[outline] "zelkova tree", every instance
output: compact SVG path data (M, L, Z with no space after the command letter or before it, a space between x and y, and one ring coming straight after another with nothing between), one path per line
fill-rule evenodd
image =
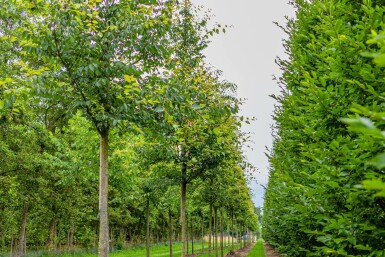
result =
M166 157L180 167L180 173L177 177L181 187L181 223L182 255L186 253L185 243L187 238L185 208L186 210L186 185L199 176L211 165L216 165L220 158L224 158L225 153L221 151L223 143L220 135L221 131L218 127L238 111L238 101L233 97L234 85L229 83L219 82L219 74L209 69L205 63L203 51L207 46L210 34L218 31L217 26L210 31L207 26L208 17L204 16L201 20L194 13L194 9L187 0L184 4L179 6L178 10L173 19L176 25L172 27L170 39L174 48L174 53L169 61L174 64L173 68L168 72L167 83L165 90L166 97L160 98L154 111L157 112L157 122L154 127L159 128L157 133L153 133L166 148Z
M39 86L59 81L66 90L61 97L72 99L72 108L81 108L93 123L100 136L100 170L99 203L100 234L99 239L99 256L109 256L108 215L108 138L110 130L120 124L122 127L132 122L137 123L141 118L138 99L149 93L157 94L154 75L158 68L162 66L168 54L166 36L169 26L169 18L171 5L167 1L161 4L153 1L124 1L95 0L86 2L80 1L40 1L35 4L26 4L25 14L29 16L29 22L24 33L25 39L22 45L27 53L35 56L40 61L47 71L35 80Z

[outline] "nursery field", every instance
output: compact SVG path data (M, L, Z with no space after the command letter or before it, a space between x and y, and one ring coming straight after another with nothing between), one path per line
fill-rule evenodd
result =
M243 101L236 96L236 85L223 79L220 72L206 62L204 53L213 35L225 32L226 27L219 24L210 25L211 15L206 15L188 1L137 1L125 0L53 1L49 0L27 1L0 0L0 250L13 257L33 256L35 249L52 253L65 250L68 256L76 249L98 249L94 254L84 256L167 256L168 248L159 242L181 242L172 248L173 256L186 256L194 241L207 237L208 245L214 246L213 236L228 235L238 238L250 238L260 233L260 209L254 207L248 183L252 178L254 168L245 157L243 150L248 141L248 135L240 131L242 124L250 123L250 119L239 114ZM110 252L110 249L122 249L133 245L146 245L144 247Z

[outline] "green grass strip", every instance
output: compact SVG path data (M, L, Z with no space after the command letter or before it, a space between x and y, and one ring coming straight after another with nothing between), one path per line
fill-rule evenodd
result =
M263 240L261 239L260 238L253 248L249 253L247 256L248 257L265 257L264 247L263 244Z
M110 257L146 257L146 250L144 245L137 245L131 247L127 249L115 251L110 253ZM33 252L27 253L26 257L97 257L97 253L93 252L93 253L85 251L82 252L54 254L46 252L45 253L37 252ZM150 257L170 257L169 250L169 245L165 243L161 244L157 244L150 247ZM179 257L181 254L181 243L173 243L173 257ZM202 245L200 241L194 243L194 253L200 253L201 251ZM232 248L228 246L223 249L226 255ZM208 248L208 244L206 241L204 245L204 249L206 252ZM205 254L197 255L200 257L208 257L207 253L203 253ZM191 255L191 244L189 244L189 252ZM215 256L215 250L212 250L212 255L210 256ZM240 245L234 244L235 249ZM220 249L218 252L220 253ZM0 257L2 257L1 253Z

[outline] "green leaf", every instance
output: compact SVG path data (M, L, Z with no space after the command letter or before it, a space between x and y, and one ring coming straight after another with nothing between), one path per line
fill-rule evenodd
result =
M348 118L346 118L340 119L344 122L348 124L352 127L356 129L360 129L365 128L375 129L375 126L371 120L367 118L361 117L359 118L352 118L354 119Z
M155 112L162 113L160 112L164 112L164 108L162 106L158 106L155 108Z
M199 110L197 109L202 109L203 107L197 104L193 104L191 107L194 109Z
M367 180L363 181L363 188L367 189L368 190L372 190L381 191L377 193L376 192L375 196L380 197L385 197L385 184L382 180L378 179L373 179L375 180Z
M385 168L385 153L380 153L382 154L379 154L370 161L369 163L379 169L381 169Z

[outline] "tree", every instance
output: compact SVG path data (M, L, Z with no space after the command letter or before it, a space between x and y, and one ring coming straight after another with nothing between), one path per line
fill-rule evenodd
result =
M27 11L30 16L28 25L25 31L27 41L22 45L27 52L35 55L49 69L36 82L40 84L55 81L59 81L66 90L63 96L71 99L73 107L83 109L88 118L92 121L100 137L100 171L99 204L100 234L98 256L109 256L108 215L108 138L111 128L116 127L119 123L123 125L129 122L137 122L135 116L138 112L138 100L145 90L156 90L152 85L154 71L161 65L167 53L165 35L167 31L169 6L168 2L157 6L150 1L96 1L81 2L58 2L53 4L45 1L41 1L35 4L26 4Z

